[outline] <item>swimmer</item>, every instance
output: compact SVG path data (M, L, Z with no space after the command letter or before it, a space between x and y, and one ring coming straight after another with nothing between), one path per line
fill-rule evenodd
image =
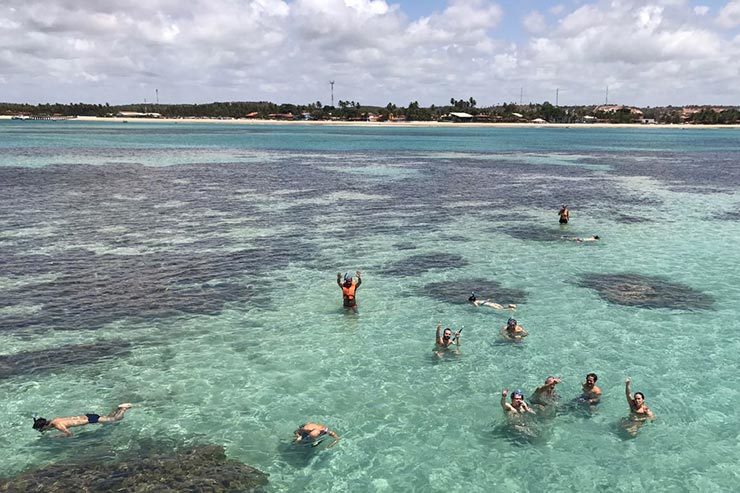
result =
M357 282L355 282L352 276L349 272L344 274L344 280L342 281L342 273L337 273L337 283L342 290L343 296L343 304L344 308L352 309L355 312L357 312L356 291L362 283L360 270L356 271Z
M327 427L323 425L315 423L306 423L299 426L294 432L294 443L310 443L312 447L318 446L323 441L323 437L328 435L334 440L327 448L334 446L340 439L338 435Z
M453 345L458 347L454 351L455 353L459 353L459 349L461 342L460 334L462 329L458 330L453 336L452 332L450 328L446 328L442 332L442 325L440 321L436 327L435 344L436 347L434 351L440 358L444 352L448 350L451 350Z
M502 391L500 404L507 416L517 416L526 413L536 414L529 406L528 406L524 400L523 391L516 389L511 396L511 403L506 402L506 398L508 393L508 389L503 389Z
M524 328L518 324L516 320L512 318L508 318L507 325L500 330L500 334L503 338L514 341L520 341L524 338L528 336L528 332Z
M509 304L505 307L502 305L494 302L490 300L477 300L474 291L468 299L470 303L476 306L484 306L500 310L508 309L513 310L517 309L517 304Z
M577 402L585 403L591 405L595 405L599 403L601 396L601 389L596 384L598 378L595 373L589 373L586 377L585 381L582 385L582 395L577 398Z
M555 391L555 386L561 382L561 379L550 376L545 380L544 384L536 389L532 395L531 402L536 405L543 407L553 404L560 398Z
M68 428L100 423L102 424L116 422L122 420L126 411L133 406L129 403L122 403L108 415L104 416L100 416L96 414L88 414L77 416L52 418L50 421L42 417L34 418L33 430L34 429L42 433L53 428L61 432L68 437L73 436Z
M624 426L626 431L632 436L636 436L638 430L645 422L654 420L655 416L645 403L644 394L640 392L636 392L633 397L631 393L631 379L628 377L625 381L625 393L630 409L630 415Z
M567 207L564 203L558 213L559 215L559 223L562 224L567 224L569 221L569 211Z
M600 240L600 236L596 235L591 236L583 238L577 237L572 239L577 243L586 242L594 242Z

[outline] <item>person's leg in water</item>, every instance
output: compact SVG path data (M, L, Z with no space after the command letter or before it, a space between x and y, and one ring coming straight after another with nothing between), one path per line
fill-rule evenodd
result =
M98 420L99 423L109 423L116 422L122 420L124 416L126 411L132 407L132 405L128 403L122 403L107 416L100 416Z

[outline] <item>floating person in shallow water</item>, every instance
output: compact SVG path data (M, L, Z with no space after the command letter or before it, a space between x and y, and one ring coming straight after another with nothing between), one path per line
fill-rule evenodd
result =
M38 418L34 417L33 429L42 432L55 429L61 432L68 437L73 435L68 428L100 423L102 424L116 422L122 420L126 411L133 406L128 403L122 403L108 415L104 416L100 416L96 414L87 414L78 416L64 417L59 417L48 420L40 417Z
M517 304L509 304L505 307L502 305L494 302L490 300L478 300L474 292L472 292L470 297L468 298L468 302L478 307L480 306L484 306L500 310L508 309L513 310L517 309Z
M558 213L559 217L559 223L562 224L566 224L569 222L570 214L567 205L563 204L560 209Z
M325 436L332 437L333 441L327 448L334 446L340 439L338 435L327 427L321 424L309 422L301 425L294 432L294 443L300 443L309 444L313 447L318 446L323 441Z
M511 403L506 402L506 398L508 394L508 389L503 389L501 395L501 399L500 403L502 408L507 415L508 416L516 416L528 413L535 414L535 412L528 406L524 400L524 396L522 391L518 389L511 394Z
M442 325L440 321L436 328L435 343L435 347L434 351L437 356L440 357L447 351L451 351L455 354L459 354L459 349L461 342L460 334L462 329L458 330L453 336L452 330L448 327L442 331Z
M356 283L353 279L353 276L348 272L344 274L344 279L342 280L342 273L337 273L337 283L342 290L343 298L343 307L350 309L357 313L356 292L362 283L360 270L355 273L357 279Z
M582 237L562 237L567 240L574 241L577 243L590 242L595 242L601 239L600 236L596 235L591 235L593 236L586 237L580 238Z
M531 403L538 406L543 409L557 403L559 397L555 390L555 386L561 383L561 379L551 376L549 376L545 381L543 385L537 388L532 395L531 399Z
M501 328L500 334L504 339L516 342L521 342L524 338L528 336L528 332L521 326L518 323L514 318L509 318L506 325Z
M632 436L636 436L639 429L644 423L655 419L655 416L645 403L644 394L640 392L636 392L633 398L631 391L631 379L628 377L625 382L625 390L626 396L630 409L630 417L622 420L622 427Z
M586 377L585 381L582 385L582 394L575 401L579 403L591 405L597 405L600 401L602 391L596 384L598 378L595 373L589 373Z

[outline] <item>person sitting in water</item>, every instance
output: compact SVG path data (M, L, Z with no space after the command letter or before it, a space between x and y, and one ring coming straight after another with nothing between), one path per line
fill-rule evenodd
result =
M122 403L108 415L104 416L100 416L97 414L87 414L78 416L64 417L59 417L48 420L42 417L34 418L33 429L43 433L43 432L51 429L55 429L61 432L67 437L72 436L69 428L91 424L116 422L122 420L126 411L133 406L128 403Z
M294 432L294 443L310 443L312 447L318 446L323 440L323 436L330 436L334 440L327 448L334 446L341 438L336 433L325 426L317 423L309 423L311 422L300 425Z
M559 215L559 223L562 224L567 224L569 221L569 211L567 207L564 203L558 213Z
M578 402L585 403L591 405L595 405L599 403L601 396L601 389L596 384L598 378L595 373L588 373L585 381L582 385L582 395L577 398Z
M342 273L337 273L337 283L342 290L343 296L343 307L356 311L357 306L356 299L356 292L362 283L360 270L356 271L357 282L354 281L352 275L348 272L344 274L344 280L342 281Z
M524 400L524 396L522 391L517 389L511 395L511 403L506 402L506 398L508 393L508 389L503 389L502 391L500 404L505 413L509 416L515 416L527 413L535 414L533 410L528 406Z
M528 336L528 332L524 328L518 324L516 320L512 318L509 318L506 326L502 327L500 332L501 336L507 339L515 341L521 341L523 338Z
M476 306L484 306L493 308L499 310L507 309L514 310L517 308L517 304L508 304L505 308L503 305L493 302L490 300L478 300L474 292L473 291L467 301Z
M555 403L559 397L555 391L555 386L561 382L561 379L550 376L545 380L544 384L536 389L532 395L531 402L534 404L544 407Z

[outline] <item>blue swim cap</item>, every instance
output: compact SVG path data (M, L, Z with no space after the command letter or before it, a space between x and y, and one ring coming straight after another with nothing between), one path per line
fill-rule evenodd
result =
M517 389L512 393L512 397L519 396L524 397L522 390L518 389Z
M350 282L353 278L353 276L348 272L347 271L344 275L344 280L347 281L349 280Z

